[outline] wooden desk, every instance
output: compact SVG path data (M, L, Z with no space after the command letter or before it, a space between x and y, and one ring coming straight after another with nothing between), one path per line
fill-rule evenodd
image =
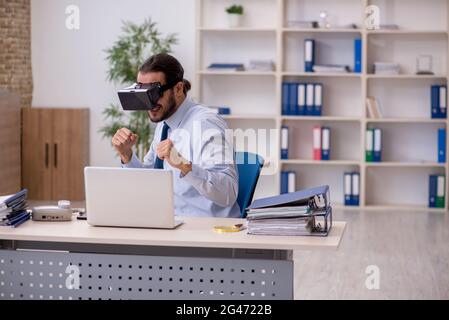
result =
M345 228L345 222L334 222L329 237L285 237L248 235L244 232L219 234L212 231L213 226L241 223L242 219L202 218L186 218L183 225L174 230L91 227L85 221L57 222L39 222L29 221L18 228L0 228L0 299L214 299L293 299L293 267L292 250L337 250Z

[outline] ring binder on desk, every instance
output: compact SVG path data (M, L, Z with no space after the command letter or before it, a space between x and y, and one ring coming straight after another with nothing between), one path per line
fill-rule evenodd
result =
M320 187L305 190L257 200L247 209L248 230L248 234L261 235L298 236L327 236L332 228L332 208L330 204L329 186L322 186Z

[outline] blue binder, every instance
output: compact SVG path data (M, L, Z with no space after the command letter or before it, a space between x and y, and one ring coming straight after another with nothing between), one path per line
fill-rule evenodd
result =
M323 85L319 83L318 84L314 84L314 102L313 113L311 113L315 116L320 116L322 115L322 111L323 91Z
M305 68L304 66L305 72L313 72L313 67L315 63L315 41L312 39L305 39L304 41L305 51L304 49Z
M382 130L378 128L375 128L374 131L374 144L373 149L374 147L373 156L373 161L376 162L381 162L382 160Z
M352 185L352 173L348 172L347 172L345 173L344 174L343 188L344 192L344 204L345 206L349 206L351 205Z
M330 204L329 186L326 185L318 187L295 192L276 196L259 199L255 200L247 209L255 209L270 208L286 206L303 206L307 205L311 207L311 209L323 209L329 206Z
M429 178L429 208L436 208L437 186L438 180L438 176L436 175L430 175Z
M354 72L357 73L361 73L362 71L362 40L360 39L355 39L354 42Z
M306 115L306 84L302 83L299 83L297 88L298 94L298 105L297 112L298 110L298 115Z
M281 194L285 194L288 193L288 176L289 172L285 171L282 171L281 174Z
M289 100L288 104L289 108L289 114L292 115L297 115L298 111L297 109L298 101L298 89L297 91L298 84L296 83L290 83L289 86Z
M351 202L351 206L359 206L360 202L360 173L354 172L351 175L352 186L351 195L351 199L350 204Z
M283 83L282 84L282 114L285 115L289 115L290 108L288 102L289 104L289 84L285 82Z
M330 160L330 147L331 149L330 141L331 129L328 127L322 127L321 132L323 133L321 134L322 140L321 138L322 146L321 150L322 150L321 156L321 160L327 161Z
M442 128L438 129L438 162L441 163L445 163L446 161L446 129Z
M289 136L289 130L287 126L282 126L281 133L281 159L283 160L287 160L288 158L288 154Z
M306 87L306 108L305 115L310 116L312 116L314 112L314 84L307 84Z
M440 118L440 86L438 85L435 85L431 86L431 118L435 119L436 118Z
M439 117L442 118L447 118L447 86L443 85L439 87L439 101L440 99L439 106Z

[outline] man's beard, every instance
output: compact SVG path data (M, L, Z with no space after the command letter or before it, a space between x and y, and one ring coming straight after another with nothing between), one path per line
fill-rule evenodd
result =
M150 114L148 111L148 115L151 121L155 123L157 123L165 120L175 113L176 109L176 103L173 92L171 92L168 103L168 107L160 117L161 118L155 119L153 119Z

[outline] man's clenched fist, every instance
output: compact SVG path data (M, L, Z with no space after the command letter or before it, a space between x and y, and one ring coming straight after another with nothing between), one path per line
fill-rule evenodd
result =
M171 166L180 170L184 175L191 171L192 169L191 163L182 157L178 152L174 146L172 141L169 139L160 142L157 147L156 151L157 157L163 160L168 162Z
M112 139L112 143L114 147L118 153L123 163L127 163L131 160L132 154L132 147L136 144L139 136L133 133L129 129L125 128L120 128L116 133Z

